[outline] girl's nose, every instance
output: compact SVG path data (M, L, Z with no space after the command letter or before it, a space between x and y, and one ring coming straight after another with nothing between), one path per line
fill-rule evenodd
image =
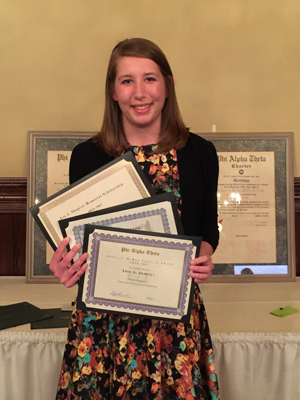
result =
M145 93L145 89L144 82L136 82L135 87L135 91L134 95L136 99L142 99L144 98L146 94Z

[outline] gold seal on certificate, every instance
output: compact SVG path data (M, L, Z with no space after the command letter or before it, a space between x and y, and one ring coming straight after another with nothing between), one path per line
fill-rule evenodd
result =
M190 261L198 255L201 241L200 237L189 237L146 232L91 225L86 225L85 230L83 251L87 251L90 255L88 259L88 268L80 281L77 305L79 309L99 311L110 313L129 314L158 319L174 320L189 323L194 284L189 275L189 269Z

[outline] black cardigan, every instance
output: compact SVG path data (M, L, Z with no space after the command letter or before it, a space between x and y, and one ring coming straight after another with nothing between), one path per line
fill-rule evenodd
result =
M203 240L209 243L215 251L218 244L219 236L217 220L217 198L218 162L216 151L212 143L191 132L185 146L177 151L179 178L180 176L180 190L182 198L182 211L181 218L185 234L190 235L201 236ZM73 150L70 163L70 183L74 182L99 168L113 160L113 157L107 155L90 139L77 145Z

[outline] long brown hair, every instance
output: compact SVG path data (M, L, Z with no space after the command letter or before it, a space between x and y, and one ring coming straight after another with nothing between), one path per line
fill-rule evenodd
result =
M124 132L123 126L122 113L117 102L113 98L113 93L115 81L117 73L117 66L119 58L125 56L147 58L155 62L158 66L163 76L168 94L162 112L162 120L161 125L160 140L156 147L155 152L162 152L183 147L186 142L188 135L188 129L183 122L179 109L176 97L172 71L166 57L159 47L150 40L139 38L127 39L118 43L113 50L109 62L106 79L105 96L105 107L102 127L98 135L95 136L95 140L107 154L115 156L121 154L129 145Z

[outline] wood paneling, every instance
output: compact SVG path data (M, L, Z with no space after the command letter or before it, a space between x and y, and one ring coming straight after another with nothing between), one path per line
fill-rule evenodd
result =
M27 182L26 178L0 178L0 276L25 276L25 265L26 233L26 210L27 188Z
M27 178L6 178L0 177L0 213L26 213L27 186Z
M7 276L11 275L16 276L25 276L25 259L26 237L26 215L27 183L26 178L0 178L0 276ZM294 186L295 204L295 230L296 264L296 270L297 276L300 276L300 178L296 177Z

